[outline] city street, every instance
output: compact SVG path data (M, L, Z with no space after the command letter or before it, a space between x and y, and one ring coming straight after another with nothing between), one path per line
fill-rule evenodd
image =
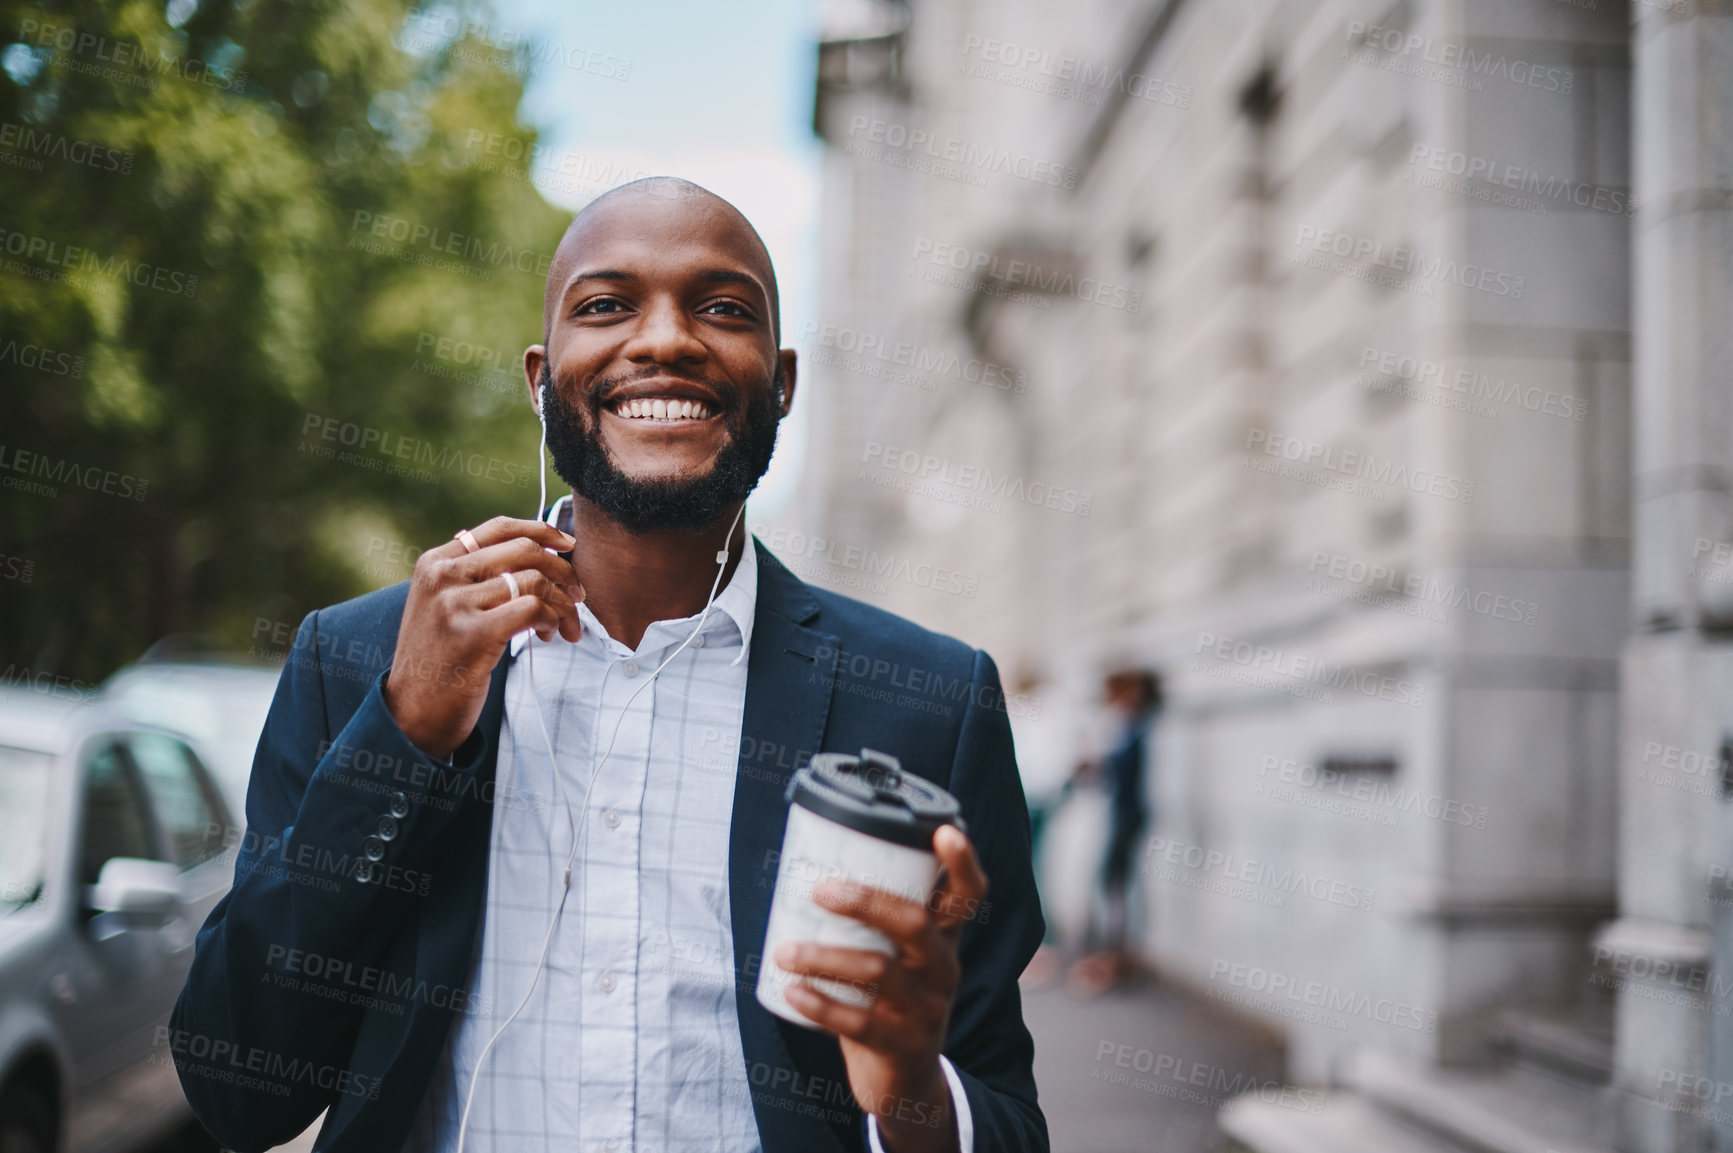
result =
M1272 1042L1190 998L1158 987L1144 987L1080 1001L1056 987L1025 995L1025 1018L1036 1039L1035 1072L1055 1153L1218 1153L1231 1147L1215 1124L1215 1113L1228 1097L1282 1081L1281 1052Z

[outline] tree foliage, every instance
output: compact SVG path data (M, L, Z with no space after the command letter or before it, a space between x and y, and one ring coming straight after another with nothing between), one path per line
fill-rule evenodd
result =
M567 217L474 145L492 134L533 141L515 121L524 75L512 53L393 0L91 2L0 6L0 382L0 665L96 679L169 634L210 634L234 649L277 648L306 610L406 576L415 551L498 512L527 515L535 505L535 431L516 359L539 336L542 278Z

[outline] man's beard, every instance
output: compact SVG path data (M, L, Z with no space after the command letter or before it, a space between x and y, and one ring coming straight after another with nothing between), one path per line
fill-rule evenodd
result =
M741 412L734 405L739 391L726 382L706 381L728 412L728 439L709 472L699 476L635 479L620 472L600 438L600 410L615 390L603 384L578 400L590 410L587 415L565 400L553 385L549 367L545 363L539 380L548 446L555 469L575 493L598 507L608 517L632 534L672 531L695 531L711 527L748 496L768 468L777 439L785 375L779 361L771 390L756 393Z

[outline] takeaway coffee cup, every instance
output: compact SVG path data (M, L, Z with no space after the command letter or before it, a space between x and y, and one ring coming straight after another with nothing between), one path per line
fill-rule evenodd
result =
M759 1002L770 1011L801 1026L814 1027L783 996L787 985L800 979L774 964L774 950L784 942L807 942L895 953L894 944L881 932L815 904L814 887L823 880L840 879L888 891L923 904L929 901L939 866L931 847L934 833L944 823L964 828L956 798L924 779L903 773L897 758L865 748L858 757L835 753L819 753L791 779L786 795L790 805L756 992ZM872 1005L874 991L853 982L813 978L812 985L841 1002L865 1007Z

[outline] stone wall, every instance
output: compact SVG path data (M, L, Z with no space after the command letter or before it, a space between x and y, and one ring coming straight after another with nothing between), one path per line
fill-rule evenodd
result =
M1446 1059L1474 1054L1497 1007L1590 999L1591 932L1614 913L1619 661L1629 604L1631 217L1630 39L1625 6L1494 0L1367 4L1215 0L1141 5L939 1L884 9L879 35L828 44L821 65L817 120L827 142L821 320L799 338L818 465L791 527L826 543L803 572L986 647L1007 671L1034 674L1054 701L1127 659L1162 669L1172 696L1153 772L1159 818L1142 882L1146 952L1169 974L1287 1031L1297 1078L1322 1081L1345 1048L1366 1042Z

